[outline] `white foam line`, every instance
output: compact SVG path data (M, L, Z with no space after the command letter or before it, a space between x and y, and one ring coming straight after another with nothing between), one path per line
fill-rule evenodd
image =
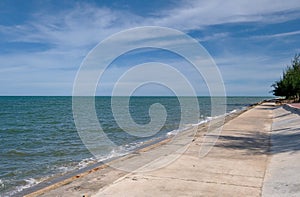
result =
M218 115L213 117L207 117L203 120L202 120L195 124L192 124L186 127L187 128L173 130L167 133L166 136L168 137L175 136L180 132L190 129L190 128L204 124L212 120L217 119L221 117L224 117L230 114L232 114L243 110L247 108L248 107L244 107L240 109L235 109L222 115Z

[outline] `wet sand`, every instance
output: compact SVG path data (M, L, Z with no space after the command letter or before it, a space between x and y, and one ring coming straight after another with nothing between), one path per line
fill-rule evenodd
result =
M207 125L201 125L196 132L192 130L184 132L175 138L162 141L128 155L76 175L34 192L25 196L156 196L262 196L269 196L275 192L278 185L274 187L274 178L280 178L279 169L288 167L290 158L286 157L285 163L280 166L273 165L280 156L276 159L278 153L273 151L272 147L279 143L278 147L282 148L279 142L274 140L272 132L273 121L281 121L281 116L275 114L276 110L288 111L272 103L262 103L240 114L233 114L227 118L220 135L214 132L206 133ZM198 153L206 149L210 150L208 154L204 156ZM298 168L294 167L292 172L297 175ZM212 142L217 141L211 149ZM287 186L284 191L291 189ZM293 132L300 132L297 128ZM284 153L289 154L289 150ZM296 177L293 181L298 181ZM294 113L289 112L292 116Z

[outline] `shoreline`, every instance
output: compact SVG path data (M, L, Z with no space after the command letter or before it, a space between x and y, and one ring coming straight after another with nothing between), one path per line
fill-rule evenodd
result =
M181 131L178 138L174 140L175 136L157 141L155 140L126 155L111 159L106 163L98 162L87 167L37 185L22 191L12 196L42 196L46 197L62 195L71 196L108 196L112 195L123 196L123 194L144 196L149 194L158 195L164 194L171 195L202 195L221 194L225 196L232 196L232 192L237 195L264 196L282 195L295 196L300 195L300 189L297 185L300 181L297 175L300 169L296 164L300 161L300 141L298 137L300 133L300 108L288 105L279 105L271 101L262 101L237 112L226 114L222 132L218 137L213 132L207 133L207 128L211 122L207 122L196 126L198 130L194 133L190 130ZM157 160L147 165L138 165L135 171L123 171L115 167L126 165L147 159L150 155ZM212 150L204 157L199 158L199 148L208 145L211 141L202 141L207 137L211 139L218 139ZM189 143L186 149L182 152L172 152L168 155L163 151L168 149L167 144L173 141L172 147ZM181 155L166 165L156 169L157 165L167 158L179 154Z
M42 194L46 192L70 183L77 179L82 178L90 174L104 169L109 168L109 162L118 162L119 159L123 160L139 153L140 152L145 152L163 145L167 143L176 136L171 137L167 137L151 140L145 144L141 146L134 149L127 154L107 159L103 161L97 162L78 170L72 171L66 174L53 177L35 185L29 188L27 188L13 195L14 196L36 196ZM224 116L224 124L237 117L247 111L260 104L265 101L260 101L262 102L255 103L248 106L243 109L239 109L233 113L229 112L225 114L219 116ZM213 119L206 121L190 128L184 129L185 130L178 132L183 134L197 127L198 131L195 134L195 138L200 132L202 134L206 132L209 126Z

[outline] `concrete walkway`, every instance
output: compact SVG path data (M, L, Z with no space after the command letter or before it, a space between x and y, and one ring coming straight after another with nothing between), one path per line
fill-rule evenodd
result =
M157 144L121 158L109 163L110 167L106 165L89 171L30 194L26 196L94 196L98 197L107 196L300 196L300 116L295 111L278 107L271 103L264 103L245 112L225 124L219 137L214 132L206 133L200 128L196 135L191 131L184 133L172 141ZM199 155L200 149L209 146L209 141L218 140L209 153L204 158Z
M272 112L273 106L266 105L257 106L225 124L222 132L216 144L206 157L199 158L199 150L202 144L203 136L198 137L189 147L187 151L174 162L158 170L146 172L139 172L127 174L108 186L102 188L93 196L193 196L260 196L261 194L266 167L268 162L269 133L271 129L272 119Z
M300 196L300 114L299 116L300 109L298 110L293 109L288 106L284 106L274 110L274 118L272 127L271 146L271 154L270 163L267 170L263 192L263 196L280 196L293 197Z

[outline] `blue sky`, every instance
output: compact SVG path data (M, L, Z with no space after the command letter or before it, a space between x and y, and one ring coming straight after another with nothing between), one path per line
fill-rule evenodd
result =
M76 73L82 61L89 51L101 41L110 35L129 28L144 26L160 26L174 28L184 32L199 41L211 55L220 69L228 95L240 95L260 96L269 95L270 85L279 78L283 70L296 53L300 53L300 4L298 0L292 1L267 0L253 1L204 1L136 0L128 1L124 0L114 1L107 0L97 1L42 1L0 0L0 95L71 95ZM131 55L118 61L120 66L111 66L107 77L100 82L110 84L113 73L119 73L135 59L147 61L151 60L166 62L170 60L180 62L179 58L162 51L151 51L147 55L143 52L135 56ZM105 88L97 90L99 95L111 94ZM198 95L206 95L207 91L197 90Z

